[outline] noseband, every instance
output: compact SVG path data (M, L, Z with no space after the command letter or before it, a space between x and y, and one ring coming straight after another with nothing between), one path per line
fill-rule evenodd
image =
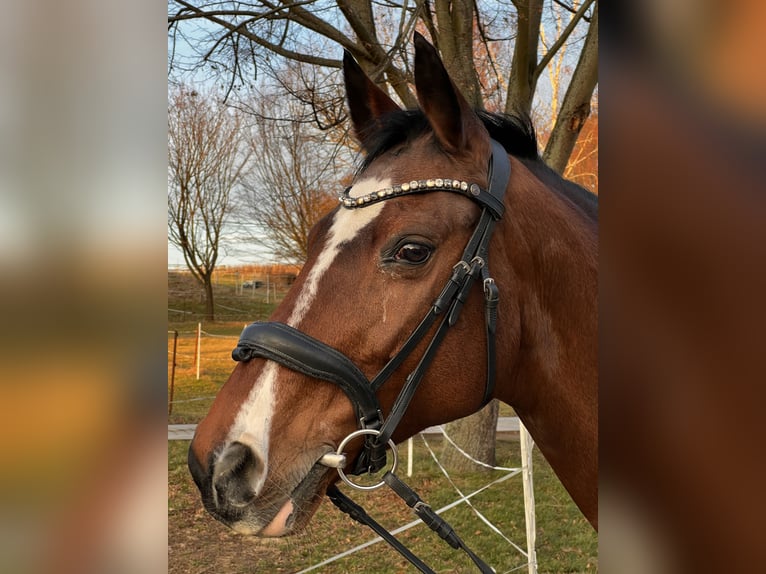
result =
M503 200L511 169L507 153L497 141L491 140L492 152L488 168L489 187L486 191L476 184L449 178L441 178L413 181L373 192L361 197L351 197L348 187L339 198L342 208L355 209L404 195L442 191L464 195L480 205L482 212L478 223L449 279L425 316L398 352L370 382L362 372L346 355L324 343L286 324L275 322L255 322L245 328L232 354L233 360L246 362L255 357L266 358L307 376L337 384L349 398L356 412L359 428L342 442L335 454L325 455L323 464L336 467L342 479L356 488L367 490L386 484L403 499L426 524L453 547L465 551L483 573L488 574L493 571L464 544L451 527L395 475L396 453L394 449L394 468L385 473L382 482L372 487L364 487L350 481L343 471L346 461L343 448L353 437L364 436L363 447L350 474L374 473L386 465L386 444L394 445L390 438L406 411L449 328L456 323L476 279L481 278L484 290L487 351L487 370L482 406L492 398L495 379L495 337L499 291L489 272L487 261L490 240L495 225L502 217L504 210ZM440 317L441 321L416 367L408 376L386 419L375 393L412 353ZM434 572L358 506L333 485L328 488L327 495L338 508L359 522L369 526L422 572L429 574Z

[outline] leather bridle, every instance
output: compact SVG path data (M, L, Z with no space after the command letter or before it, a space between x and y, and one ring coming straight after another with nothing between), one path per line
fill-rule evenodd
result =
M277 322L255 322L245 327L232 354L234 361L248 361L255 357L265 358L305 375L338 385L349 398L355 410L360 430L353 434L364 436L364 444L350 474L374 473L386 466L386 447L407 409L449 328L456 323L473 285L480 278L484 289L487 355L486 380L481 406L491 401L495 380L495 339L499 291L489 272L488 261L489 244L496 222L502 218L504 210L503 201L511 170L508 156L501 144L491 139L492 152L488 168L488 189L483 189L477 184L449 178L438 178L414 181L383 189L361 197L350 197L350 187L339 198L342 208L356 209L404 195L441 191L461 194L476 202L482 209L478 223L449 279L425 316L397 353L371 381L347 356L326 344L288 325ZM376 393L412 353L440 318L439 324L416 367L408 376L387 417L383 415ZM421 518L441 535L446 532L443 521L433 513L434 519L425 520L430 508L426 505L395 476L392 468L382 480L408 501ZM330 498L343 510L374 529L374 520L360 520L359 508L333 486L327 491ZM386 540L424 572L431 571L394 540ZM342 478L353 486L360 487L347 479L342 468L346 459L339 447L337 467ZM482 562L463 546L483 571ZM448 538L455 534L441 536L457 548Z

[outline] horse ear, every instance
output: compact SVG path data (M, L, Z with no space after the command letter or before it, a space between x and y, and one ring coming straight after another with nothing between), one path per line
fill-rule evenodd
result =
M435 48L419 32L414 33L415 56L415 81L418 100L439 142L447 151L454 152L464 149L470 142L469 134L472 128L480 122L468 103L451 80Z
M350 115L355 134L362 147L366 149L366 144L370 136L375 130L379 118L388 113L400 110L399 106L382 90L370 80L350 53L344 50L343 66L345 83Z

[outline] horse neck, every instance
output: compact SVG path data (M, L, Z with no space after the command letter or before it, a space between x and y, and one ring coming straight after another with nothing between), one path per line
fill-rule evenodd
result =
M506 357L507 363L501 367L498 389L499 398L512 405L548 461L587 518L595 525L597 504L597 239L595 224L567 200L541 183L528 169L513 160L514 174L506 201L506 222L499 229L501 247L508 262L502 281L511 295L501 300L501 313L506 300L513 299L506 308L505 324L516 325L517 329L508 329L501 340L499 357Z

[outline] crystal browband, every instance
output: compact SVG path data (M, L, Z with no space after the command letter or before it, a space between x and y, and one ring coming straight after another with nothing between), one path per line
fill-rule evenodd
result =
M424 180L415 180L395 186L385 188L357 198L350 196L351 185L339 196L339 200L343 207L351 209L361 207L395 196L399 196L407 194L435 191L443 191L456 192L474 199L485 193L477 184L449 178L437 178Z

